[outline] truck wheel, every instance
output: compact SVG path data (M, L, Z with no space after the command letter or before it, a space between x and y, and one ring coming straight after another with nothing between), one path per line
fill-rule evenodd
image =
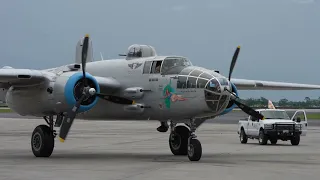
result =
M241 129L240 136L240 142L243 144L247 143L248 138L243 129Z
M258 141L259 139L259 144L262 145L266 145L268 140L267 135L266 137L263 131L264 130L260 130L259 133L259 137Z
M277 139L270 139L271 144L275 145L277 143Z
M294 135L291 139L291 144L294 145L299 145L300 139L300 134L294 134Z

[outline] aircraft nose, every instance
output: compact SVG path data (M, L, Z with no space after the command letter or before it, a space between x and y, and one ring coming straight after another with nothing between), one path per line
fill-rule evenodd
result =
M211 111L215 113L219 113L223 111L227 106L229 102L230 98L230 93L224 89L231 91L231 85L227 78L211 70L199 67L194 66L190 66L183 69L180 73L178 77L177 88L191 88L202 89L204 92L204 99L208 107Z
M227 80L223 78L218 78L216 77L209 80L206 87L204 88L205 98L206 103L209 108L213 111L218 113L223 111L228 104L228 103L230 99L230 93L225 90L225 89L230 90L231 88L228 81Z

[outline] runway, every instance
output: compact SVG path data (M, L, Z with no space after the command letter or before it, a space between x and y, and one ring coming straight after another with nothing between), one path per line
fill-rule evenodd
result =
M214 119L206 121L206 123L210 123L227 124L237 124L240 119L247 118L248 116L248 115L241 111L233 111L225 115L218 117L217 117ZM15 113L0 113L0 119L3 118L14 118L29 119L33 119L36 117L28 116L21 116ZM308 120L308 124L312 126L320 126L320 120L316 120L312 119L313 120ZM295 111L287 111L288 115L291 117ZM314 111L309 111L306 113L318 113L318 111L312 112ZM35 119L43 119L39 117Z
M192 180L196 179L207 180L217 179L222 180L246 180L250 178L259 179L280 179L284 180L291 179L318 180L320 173L320 127L310 125L307 136L301 138L300 146L291 146L290 142L280 142L276 145L259 146L257 140L249 140L247 144L241 144L238 137L236 124L205 123L197 130L197 135L202 144L203 152L202 159L198 162L190 162L186 156L175 156L171 154L168 144L168 133L160 133L156 131L158 123L150 121L144 122L106 122L98 121L92 122L79 120L75 120L68 138L65 143L60 143L57 139L55 149L51 158L34 158L30 148L30 137L33 130L37 125L44 123L41 119L0 118L0 180L10 179L21 180L47 179L90 180L98 179L111 180L167 180L177 179Z

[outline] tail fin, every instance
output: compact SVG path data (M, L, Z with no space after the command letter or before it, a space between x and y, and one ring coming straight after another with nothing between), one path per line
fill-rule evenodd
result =
M271 109L276 109L271 100L268 100L268 108Z
M83 36L78 42L76 46L76 56L75 63L80 64L81 64L82 47L84 38ZM90 37L89 38L88 48L87 57L87 61L85 62L93 62L93 52L92 41Z

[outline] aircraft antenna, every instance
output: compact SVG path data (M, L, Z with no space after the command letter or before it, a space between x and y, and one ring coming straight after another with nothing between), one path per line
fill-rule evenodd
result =
M100 51L101 60L103 60L103 56L101 52Z

